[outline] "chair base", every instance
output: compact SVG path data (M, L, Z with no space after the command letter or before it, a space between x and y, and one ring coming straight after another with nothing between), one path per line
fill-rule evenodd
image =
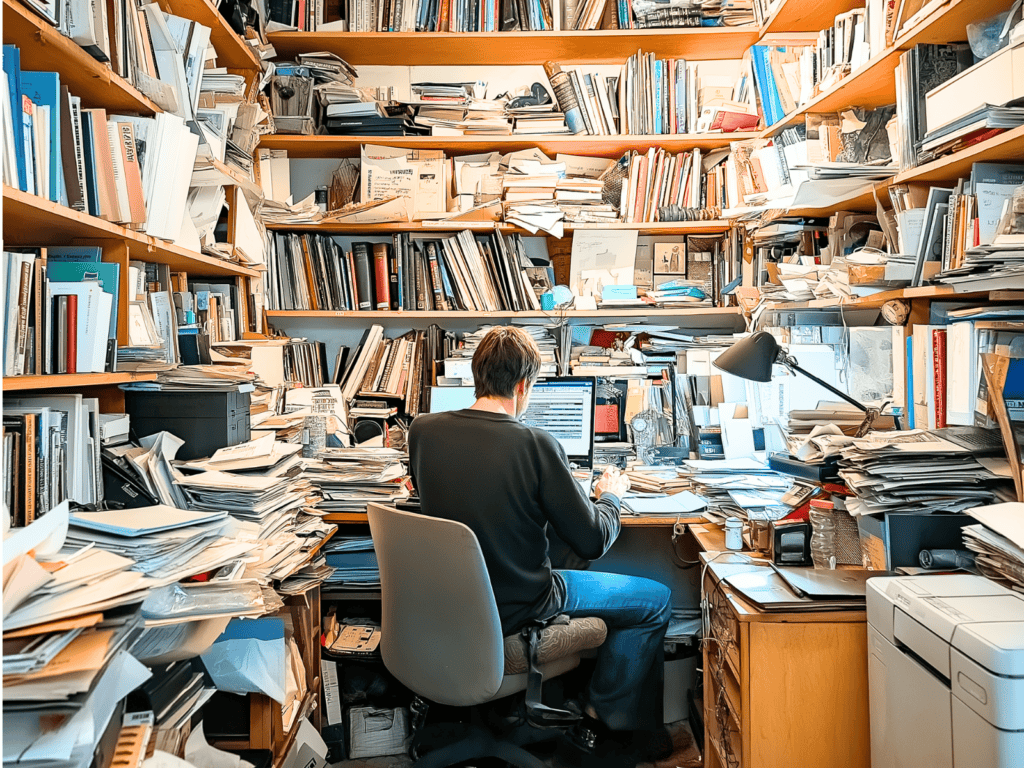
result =
M438 748L427 753L415 761L413 768L446 768L466 761L484 758L495 758L503 760L517 768L546 768L545 763L511 740L498 738L485 728L478 725L470 725L468 732L456 742Z

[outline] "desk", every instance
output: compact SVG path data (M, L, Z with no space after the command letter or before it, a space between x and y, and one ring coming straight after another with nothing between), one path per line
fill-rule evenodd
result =
M705 768L870 768L866 612L858 611L815 613L764 613L723 582L708 567L703 575L702 596L708 600L709 629L703 651L705 743ZM721 555L725 535L718 525L693 525L688 528L702 550L701 561L727 562L736 555Z
M621 526L626 527L674 527L677 523L685 525L704 522L705 518L698 516L682 516L678 517L672 516L640 516L628 515L621 517ZM367 513L332 513L324 516L324 521L328 523L341 524L348 524L367 523Z

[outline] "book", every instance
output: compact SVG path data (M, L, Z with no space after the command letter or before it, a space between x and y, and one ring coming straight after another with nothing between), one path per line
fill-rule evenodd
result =
M389 263L389 249L387 243L373 243L372 250L374 267L375 305L375 310L389 310L391 298Z

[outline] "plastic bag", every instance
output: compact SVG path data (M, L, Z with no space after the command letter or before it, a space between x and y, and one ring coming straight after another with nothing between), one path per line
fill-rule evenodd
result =
M1016 21L1021 20L1022 2L1018 0L1009 10L991 17L983 21L967 25L968 40L973 54L978 61L985 59L1008 45L1011 29Z

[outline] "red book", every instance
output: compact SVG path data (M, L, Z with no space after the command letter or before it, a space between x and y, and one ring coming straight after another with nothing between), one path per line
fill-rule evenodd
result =
M934 379L934 392L936 419L936 428L943 428L947 427L946 418L946 356L947 334L946 329L932 329Z
M67 345L66 372L74 375L77 371L77 318L78 296L73 294L67 295Z
M390 306L390 281L388 265L388 247L386 243L374 243L373 247L376 299L376 310L388 310Z

